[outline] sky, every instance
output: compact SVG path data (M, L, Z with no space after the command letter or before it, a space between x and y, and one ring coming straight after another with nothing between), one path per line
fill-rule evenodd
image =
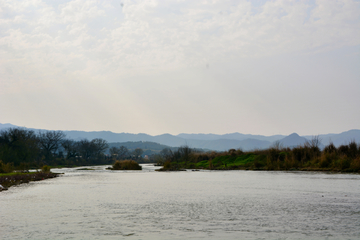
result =
M325 0L315 1L273 0L269 1L193 0L140 1L136 0L105 1L87 0L0 0L0 123L10 123L22 127L58 130L105 131L149 134L210 133L221 134L237 132L248 134L272 135L279 134L287 135L295 132L301 135L312 135L341 132L360 128L360 0Z

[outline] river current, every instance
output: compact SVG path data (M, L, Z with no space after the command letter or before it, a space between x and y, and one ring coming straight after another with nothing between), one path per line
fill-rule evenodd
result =
M108 171L104 166L92 167L97 170L55 169L51 171L66 173L57 178L11 187L8 191L0 192L0 239L177 239L360 239L360 174L334 174L314 172L217 171L155 172L152 165L143 165L143 171Z

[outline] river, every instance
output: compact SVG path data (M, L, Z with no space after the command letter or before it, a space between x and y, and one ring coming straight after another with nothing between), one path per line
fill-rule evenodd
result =
M58 178L11 187L8 191L0 192L0 239L177 239L360 239L360 174L335 174L314 172L216 171L155 172L152 165L143 165L143 171L108 171L104 166L92 167L97 170L84 171L73 169L53 169L54 172L66 173Z

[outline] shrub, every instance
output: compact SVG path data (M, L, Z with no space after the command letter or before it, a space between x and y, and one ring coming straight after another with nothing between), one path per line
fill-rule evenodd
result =
M170 162L169 160L165 162L163 166L164 169L171 169L171 160Z
M253 161L254 166L256 169L263 168L266 164L266 155L256 155L254 158L254 163Z
M51 168L50 166L45 165L41 168L41 172L45 173L49 173Z
M234 149L230 149L228 152L228 154L232 156L236 156L237 155L237 151Z
M189 169L195 169L196 167L195 163L192 163L190 162L186 164L186 168Z
M276 162L278 159L280 154L280 150L279 150L276 148L272 148L270 149L269 150L269 155L268 155L270 162Z
M312 158L314 158L320 156L320 149L316 146L311 146L308 144L303 145L305 146L300 146L293 149L292 152L294 159L298 162L302 164L305 164L312 160Z
M210 159L209 162L209 168L211 171L214 167L212 161L212 159Z
M132 160L125 160L121 161L116 161L113 165L112 170L142 170L142 168L136 161Z
M337 151L337 150L333 143L332 142L324 148L324 152L327 153L331 154L332 153L336 153Z
M13 172L13 165L10 163L4 164L6 163L3 163L0 159L0 173L9 173Z
M287 153L285 152L280 152L279 157L278 155L278 159L280 162L284 162L287 155Z
M356 157L358 158L353 159L350 165L350 168L356 172L360 172L360 157Z
M320 160L320 164L319 164L321 168L325 168L329 167L333 159L333 155L331 154L325 153L321 156Z
M194 160L197 164L197 162L201 162L205 160L209 160L209 156L207 154L203 154L199 153L201 154L195 154L195 158Z
M30 164L28 163L21 162L18 168L16 168L22 172L29 172L30 166Z
M237 149L236 151L236 155L239 155L237 156L242 155L245 153L241 150L241 149Z
M351 161L350 160L348 157L344 157L340 159L341 168L342 170L350 168Z
M295 147L297 148L293 148L292 153L295 161L300 162L301 162L304 154L303 148L301 147Z
M295 168L295 163L294 165L295 161L291 158L288 156L290 155L286 155L285 158L284 163L283 165L286 170L292 169Z
M309 157L310 159L309 160L313 159L314 158L320 157L321 153L321 152L320 148L316 146L313 146L309 148L309 153L310 151Z
M340 147L339 145L338 151L342 154L348 155L349 151L349 146L347 145L341 145Z
M348 156L352 158L355 158L358 153L358 148L356 143L354 140L352 141L348 144L349 149L348 150Z

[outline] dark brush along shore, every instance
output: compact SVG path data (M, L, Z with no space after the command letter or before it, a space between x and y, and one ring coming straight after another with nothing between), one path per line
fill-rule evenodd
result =
M16 185L18 185L24 183L28 183L31 181L39 181L51 178L54 178L59 176L59 174L50 172L49 173L39 172L34 172L30 173L19 173L5 174L0 176L0 191L6 190L10 187Z

